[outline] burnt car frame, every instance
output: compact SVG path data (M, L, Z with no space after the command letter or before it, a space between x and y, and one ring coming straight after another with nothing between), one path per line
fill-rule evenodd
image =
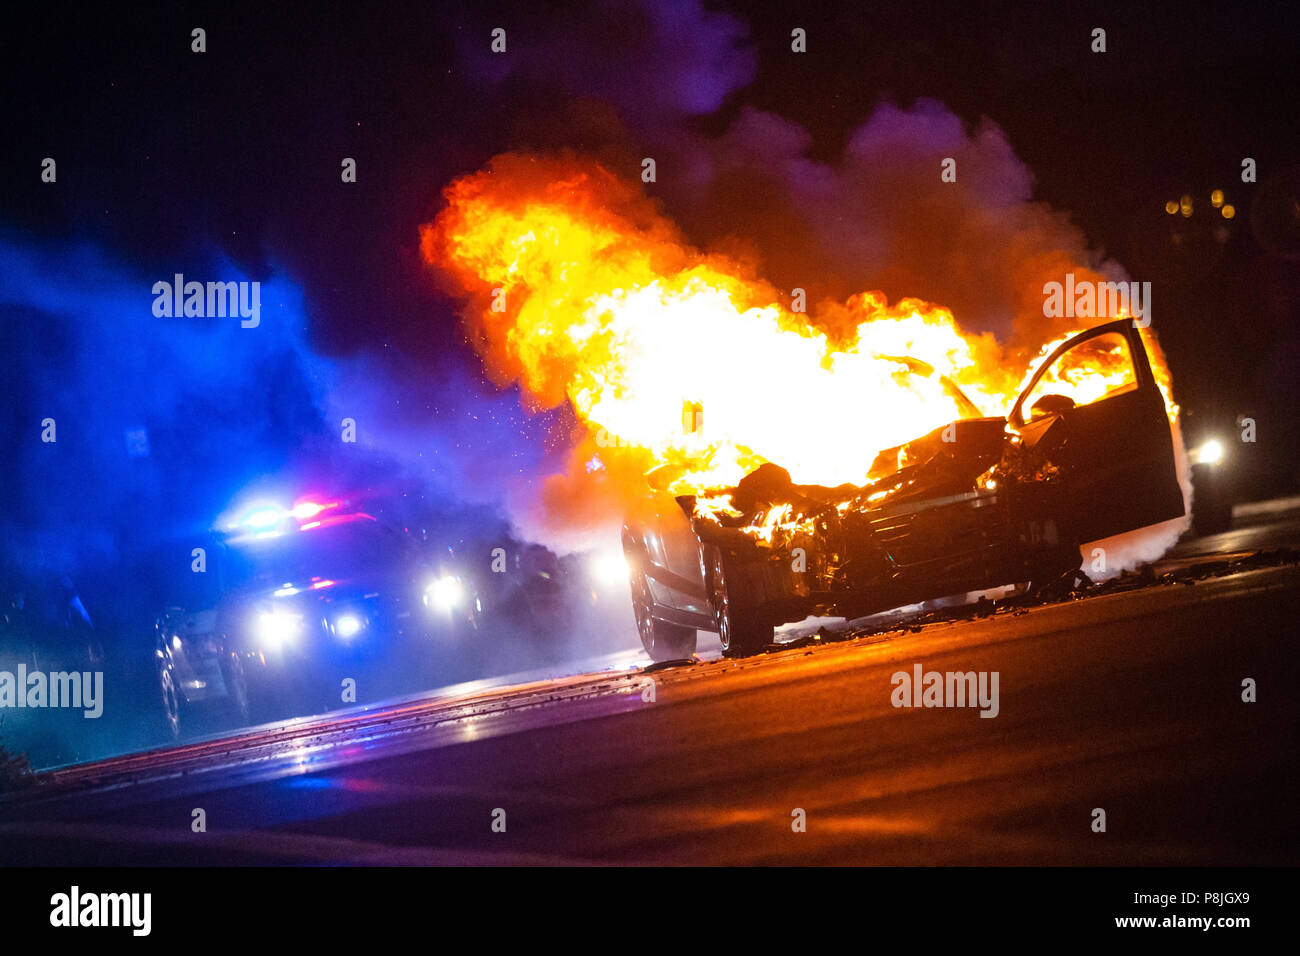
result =
M1087 329L1061 343L1039 364L1006 418L967 416L878 455L863 484L830 487L794 484L785 470L766 463L732 487L700 496L653 493L622 529L638 631L647 652L655 662L689 658L695 651L697 630L718 631L726 656L753 655L771 644L776 626L819 613L854 618L926 600L1013 584L1039 590L1073 579L1081 564L1080 545L1181 516L1184 506L1166 404L1138 329L1129 318ZM1058 393L1036 394L1079 357L1104 345L1124 370L1120 385L1081 405ZM716 495L725 494L729 508L715 508Z

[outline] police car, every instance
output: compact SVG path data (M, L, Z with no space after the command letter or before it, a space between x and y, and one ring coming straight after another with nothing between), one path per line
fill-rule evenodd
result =
M318 711L417 689L435 673L439 657L455 653L455 643L473 632L474 593L461 578L434 565L410 535L340 501L301 500L289 507L260 502L171 559L174 572L182 560L186 570L172 576L178 595L157 618L153 668L162 735L176 739L200 710L238 725Z

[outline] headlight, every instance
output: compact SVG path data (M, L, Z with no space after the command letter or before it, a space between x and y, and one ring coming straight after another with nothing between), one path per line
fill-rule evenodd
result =
M1192 452L1191 459L1193 464L1205 464L1210 465L1218 463L1224 456L1225 450L1221 442L1216 439L1210 439L1197 448Z
M340 639L349 640L363 629L363 620L355 614L345 613L335 619L334 626L335 633Z
M445 576L434 580L426 589L424 597L426 605L445 610L450 610L458 606L463 602L465 595L465 588L458 578Z
M613 585L627 580L629 576L629 566L626 558L622 552L610 552L594 555L590 560L590 569L592 574L599 583L607 585Z
M302 625L302 615L280 612L267 612L259 615L256 624L256 634L260 642L271 649L278 649L291 642L299 635Z

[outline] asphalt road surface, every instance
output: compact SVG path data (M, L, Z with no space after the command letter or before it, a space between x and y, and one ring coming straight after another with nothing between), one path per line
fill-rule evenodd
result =
M624 662L605 671L504 687L467 685L439 694L265 727L230 737L58 771L43 786L0 802L0 862L7 864L425 863L846 864L1295 864L1300 843L1295 649L1300 569L1286 552L1251 558L1252 552L1300 543L1300 519L1268 509L1241 518L1246 528L1185 543L1157 567L1155 579L1060 603L908 625L849 639L803 641L736 663L705 653L699 663L648 671ZM998 673L997 716L982 718L978 707L895 707L893 674L928 671ZM1245 679L1257 682L1257 702L1242 701ZM195 809L202 809L207 832L192 830ZM1098 808L1105 813L1105 832L1095 832Z

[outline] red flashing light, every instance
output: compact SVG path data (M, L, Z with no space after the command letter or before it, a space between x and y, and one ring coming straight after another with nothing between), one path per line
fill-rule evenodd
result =
M339 507L342 502L336 501L322 503L311 501L301 501L294 505L289 513L296 519L301 520L314 518L322 512L331 509Z
M299 531L305 532L315 529L322 528L359 521L376 521L373 516L360 512L353 512L330 516L299 525Z

